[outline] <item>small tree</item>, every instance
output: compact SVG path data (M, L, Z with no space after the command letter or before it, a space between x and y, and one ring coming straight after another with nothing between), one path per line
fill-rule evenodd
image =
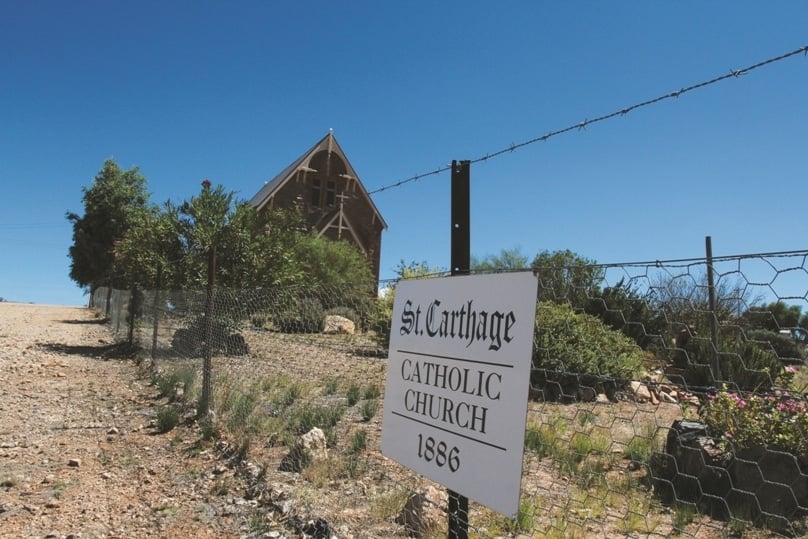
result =
M752 328L768 330L768 331L777 332L782 329L799 327L801 317L801 306L797 305L789 305L781 300L757 307L753 306L743 313L742 319Z
M621 332L632 339L643 349L655 348L664 348L664 341L661 336L665 327L665 320L659 313L652 309L652 298L649 291L642 291L622 279L613 286L605 287L600 296L591 298L586 308L586 312L599 318L610 327Z
M96 176L91 187L83 189L84 216L69 211L65 216L73 225L73 245L68 249L71 260L70 277L80 286L94 289L100 286L126 287L125 276L118 272L115 263L114 247L138 221L147 210L148 194L146 190L146 180L136 167L125 171L120 168L113 159L108 159Z
M173 287L182 282L185 267L183 249L178 228L177 209L168 202L163 208L152 207L138 215L132 226L114 248L116 264L129 285L145 289Z
M503 249L499 255L488 255L480 260L476 257L472 257L471 262L471 270L477 272L506 271L529 269L529 261L528 257L522 254L518 247L513 249Z
M531 268L538 273L539 281L538 301L552 301L558 303L566 303L577 309L585 309L591 298L599 295L599 286L604 276L604 270L593 261L568 250L550 252L545 250L536 255L531 264Z

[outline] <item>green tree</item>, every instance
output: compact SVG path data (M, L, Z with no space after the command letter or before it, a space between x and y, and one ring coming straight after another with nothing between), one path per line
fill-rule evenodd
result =
M710 310L708 279L706 273L691 272L688 267L687 270L676 274L665 273L657 277L651 285L649 298L653 308L666 318L673 337L684 328L692 326L700 335L710 335L710 319L713 315L718 323L737 320L745 306L757 303L744 281L720 277L714 284L715 310L712 314Z
M529 258L522 253L518 247L513 249L503 249L499 255L488 255L481 259L472 256L471 263L471 270L477 272L505 271L529 269Z
M308 285L324 287L349 288L358 292L367 297L375 290L376 284L367 259L357 247L345 241L334 241L313 235L306 235L301 237L294 247L294 256L301 267L306 268L306 277Z
M598 317L607 325L631 338L643 349L654 348L664 348L664 341L661 336L665 325L664 318L651 308L651 299L649 291L643 291L622 279L613 286L606 286L599 296L591 298L586 308L587 313Z
M545 250L536 255L531 264L531 268L536 271L539 278L538 301L552 301L556 303L566 303L577 309L585 309L592 297L596 297L600 293L599 286L604 276L604 270L594 261L581 256L569 250L557 251L552 252Z
M160 288L172 288L182 281L184 273L183 250L178 227L178 209L167 202L163 208L153 206L140 214L115 247L115 263L130 285L145 289Z
M101 286L126 287L125 277L116 271L114 250L115 246L146 211L149 196L146 190L146 179L140 173L137 167L127 170L122 170L113 159L108 159L96 176L91 187L83 189L84 216L68 211L66 217L73 225L73 245L68 249L71 260L70 277L80 286L94 289Z
M283 284L285 280L268 271L268 267L284 268L287 273L295 273L289 255L275 252L273 241L286 231L282 229L270 231L265 217L258 214L248 202L236 200L234 192L227 192L221 184L211 188L210 181L204 180L200 193L181 203L171 214L175 216L176 224L172 232L177 235L181 258L182 282L178 283L180 288L202 289L206 286L209 258L215 250L216 285L223 288L252 288L272 284Z
M221 273L228 263L228 253L224 253L220 246L233 214L234 193L225 191L223 186L219 185L212 189L209 180L204 180L201 193L180 204L178 214L178 228L185 258L188 262L187 286L193 288L204 288L207 284L208 258L215 247L217 258L217 270ZM226 279L220 279L220 283L225 287L229 284Z
M743 320L748 323L750 327L777 332L782 329L799 327L801 319L801 306L797 305L789 305L783 301L777 301L762 306L749 308L743 315Z

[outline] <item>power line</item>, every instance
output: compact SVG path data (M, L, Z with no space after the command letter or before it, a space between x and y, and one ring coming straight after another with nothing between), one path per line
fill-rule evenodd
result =
M592 119L588 119L525 141L518 143L471 160L471 164L486 161L535 143L546 141L553 137L575 130L580 130L590 125L623 116L637 109L655 104L665 100L677 98L686 93L709 86L728 79L737 78L754 70L799 54L808 55L808 46L804 46L789 52L757 63L738 70L732 70L728 73L642 102L612 112ZM435 170L415 175L368 192L371 195L404 185L429 176L436 175L451 169L450 164Z

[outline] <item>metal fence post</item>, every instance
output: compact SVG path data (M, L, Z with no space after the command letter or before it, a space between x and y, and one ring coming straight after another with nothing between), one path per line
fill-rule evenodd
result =
M203 355L203 383L199 414L201 416L207 415L212 409L212 349L213 325L212 323L215 287L216 249L214 245L209 249L208 262L208 277L204 326L204 337L202 353Z
M470 161L453 161L451 172L451 276L468 275L470 271ZM450 489L448 489L448 539L468 539L468 498Z
M151 360L152 360L151 367L152 371L156 371L156 362L157 346L159 326L159 321L160 311L159 307L160 303L160 290L161 282L162 266L158 263L156 270L155 286L154 291L154 296L152 305L153 327L152 337Z
M711 236L706 236L705 238L709 302L710 324L712 350L711 373L715 385L721 378L718 348L717 316L716 313L716 298L714 281L713 258L712 251Z

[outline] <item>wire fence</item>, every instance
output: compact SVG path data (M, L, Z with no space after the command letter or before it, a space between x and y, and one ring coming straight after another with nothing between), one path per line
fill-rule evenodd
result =
M558 537L667 536L712 537L761 533L791 537L803 535L808 502L808 371L805 367L808 299L808 250L687 260L535 267L539 285L519 508L515 518L504 517L472 501L467 520L471 537ZM381 283L379 299L355 294L350 287L259 290L143 291L95 290L90 305L105 313L113 332L140 348L166 401L156 417L161 430L169 430L182 415L199 415L199 435L242 463L249 497L257 500L255 522L275 522L280 512L289 527L316 537L351 535L358 537L446 536L447 501L445 490L380 454L381 423L391 308L396 282Z

